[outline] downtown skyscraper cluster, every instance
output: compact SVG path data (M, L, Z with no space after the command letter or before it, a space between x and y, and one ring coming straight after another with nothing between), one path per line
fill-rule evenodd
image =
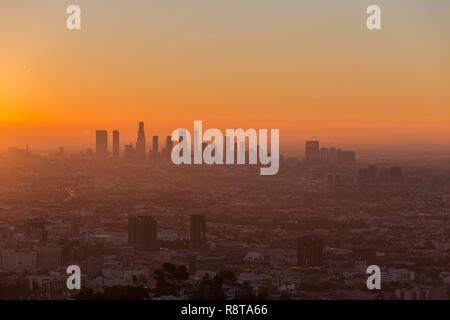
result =
M165 145L160 154L159 147L159 136L152 136L152 148L147 155L146 135L144 128L144 122L139 122L136 144L130 143L125 145L123 155L124 159L144 160L148 158L152 158L155 159L161 156L170 156L170 152L173 146L173 143L170 136L167 136ZM108 139L108 130L96 130L96 145L95 152L97 157L102 158L106 158L109 156ZM113 130L112 137L112 157L116 159L121 158L120 143L120 132L117 130Z

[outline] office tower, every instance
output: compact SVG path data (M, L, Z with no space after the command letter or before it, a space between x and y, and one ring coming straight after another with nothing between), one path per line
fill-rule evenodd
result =
M115 158L119 158L120 156L120 135L118 130L114 130L113 133L113 157Z
M153 136L153 141L152 141L153 143L152 148L153 156L156 156L158 154L159 150L158 140L158 136Z
M132 143L125 145L125 151L124 158L127 159L133 159L135 156L135 150Z
M306 141L305 146L305 162L308 164L316 164L320 162L320 160L319 141Z
M61 146L59 149L59 154L60 156L64 156L64 147Z
M173 147L173 141L171 140L171 136L167 136L166 138L165 147L162 153L164 157L168 157L170 158Z
M144 251L158 251L157 232L157 221L153 217L149 216L134 216L128 218L128 244L134 247L135 252Z
M320 148L320 162L323 163L328 163L329 159L329 153L328 148Z
M329 154L328 159L329 157L329 162L334 163L338 162L337 161L337 152L336 148L330 148Z
M322 266L323 262L323 242L320 238L313 236L305 236L298 240L298 253L297 260L299 266L306 266L315 267Z
M170 153L173 148L173 141L171 140L171 136L167 136L166 139L166 148L169 149L170 152L168 153Z
M351 165L356 163L356 153L353 151L344 151L339 149L338 151L337 149L337 162L343 164L347 165Z
M107 157L108 153L108 144L107 131L105 130L97 130L96 133L96 155L100 157Z
M141 160L145 159L146 153L146 141L144 128L144 124L143 122L139 122L139 128L137 141L136 146L136 157Z
M199 248L205 244L206 239L205 232L206 226L205 219L205 215L201 214L193 214L191 215L190 226L190 240L194 248Z
M399 183L403 182L403 172L401 167L391 167L390 170L390 181L394 183Z

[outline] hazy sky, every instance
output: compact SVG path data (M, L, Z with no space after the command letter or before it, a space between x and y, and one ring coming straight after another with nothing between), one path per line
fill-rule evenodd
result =
M174 128L185 127L192 130L194 120L203 120L204 127L231 128L280 128L281 148L303 148L304 139L316 137L325 145L332 144L351 148L396 146L450 148L450 0L439 0L154 0L0 0L0 149L28 144L34 149L55 149L62 144L67 150L93 147L95 129L120 130L123 144L137 139L137 121L144 121L149 142L151 135L168 135ZM369 31L366 27L366 7L376 3L382 7L382 31ZM66 7L75 3L82 8L82 31L66 30Z

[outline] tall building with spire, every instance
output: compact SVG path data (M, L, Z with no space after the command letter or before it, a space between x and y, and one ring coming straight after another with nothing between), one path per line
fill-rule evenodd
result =
M144 123L142 122L139 123L139 128L137 141L136 146L136 155L137 159L145 159L146 153L146 141L144 127Z

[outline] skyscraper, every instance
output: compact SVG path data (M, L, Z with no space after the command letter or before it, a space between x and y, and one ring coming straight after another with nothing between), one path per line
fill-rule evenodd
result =
M320 162L323 163L328 163L329 159L329 153L328 148L320 148Z
M120 136L119 131L115 130L113 132L113 157L115 158L119 158L120 156Z
M156 156L157 155L159 151L158 136L153 136L153 141L152 141L153 143L152 148L153 156Z
M135 252L144 251L158 251L157 232L157 221L153 217L149 216L134 216L128 218L128 244L134 247Z
M346 151L338 149L337 152L337 162L343 164L350 165L355 164L356 160L356 153L353 151Z
M322 266L323 260L323 243L321 239L317 237L313 236L304 236L298 240L298 253L297 260L299 266L310 266L315 267Z
M171 140L171 136L167 136L166 138L165 147L162 151L162 155L165 157L166 157L170 158L172 149L173 149L173 141Z
M144 128L144 124L143 122L139 122L139 128L137 141L136 146L136 157L141 160L145 159L146 153L146 141Z
M100 157L107 157L108 153L108 138L107 131L105 130L97 130L96 133L96 155Z
M320 160L319 141L306 141L305 146L305 162L308 164L316 164L320 162Z
M199 248L204 245L205 241L206 241L205 230L206 228L205 215L201 214L193 214L191 215L190 226L190 240L194 248Z

